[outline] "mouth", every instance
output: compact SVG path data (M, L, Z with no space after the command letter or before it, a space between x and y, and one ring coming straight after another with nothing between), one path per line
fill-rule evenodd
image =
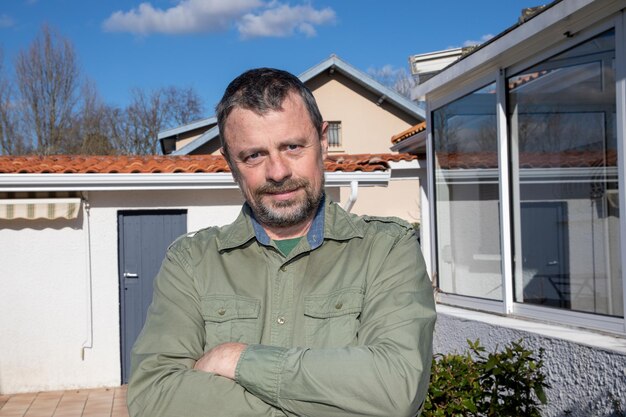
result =
M276 199L281 200L286 200L292 198L297 192L300 188L298 187L299 188L295 188L288 190L279 190L267 192L266 194Z

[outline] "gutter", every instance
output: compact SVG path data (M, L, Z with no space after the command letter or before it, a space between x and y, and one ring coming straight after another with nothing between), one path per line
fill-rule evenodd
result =
M113 191L136 190L199 190L222 189L239 189L230 173L188 173L130 174L25 174L0 174L0 192L43 191ZM354 180L363 186L387 186L391 175L390 170L370 172L325 172L326 187L349 187Z
M350 183L351 193L348 200L344 206L344 210L347 212L350 212L354 205L357 199L358 195L358 188L359 184L358 181L353 181Z

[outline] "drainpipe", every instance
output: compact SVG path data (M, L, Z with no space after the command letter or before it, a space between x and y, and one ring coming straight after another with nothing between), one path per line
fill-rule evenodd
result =
M88 309L87 316L87 339L83 344L81 351L81 360L85 361L85 350L93 348L93 293L92 270L91 242L90 235L90 207L88 197L88 192L84 192L82 196L84 212L84 216L86 247L86 256L87 296Z
M344 211L350 212L357 199L358 195L358 181L354 180L350 182L351 193L349 198L344 207Z

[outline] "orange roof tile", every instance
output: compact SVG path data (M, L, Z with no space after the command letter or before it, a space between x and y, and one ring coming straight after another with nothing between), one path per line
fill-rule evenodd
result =
M575 151L553 152L522 152L519 156L519 162L520 168L580 168L610 166L617 166L617 154L615 150L610 150L606 151ZM496 152L482 152L450 153L438 152L435 157L437 166L443 169L486 169L498 167L498 158Z
M393 136L392 136L391 140L392 144L396 144L416 134L426 130L426 122L424 121L409 128Z
M406 153L392 154L384 154L343 154L329 155L325 162L325 169L328 171L363 171L367 172L385 170L389 167L389 162L409 161L417 159L417 156Z
M0 156L0 174L31 173L35 174L58 173L68 174L77 173L83 174L90 173L98 174L133 173L221 173L230 171L224 158L219 155L169 156L95 156L73 155L54 155L52 156ZM368 154L348 155L331 155L325 162L325 170L332 172L338 171L351 172L357 171L370 172L387 170L389 166L387 162L416 159L413 155L405 154Z

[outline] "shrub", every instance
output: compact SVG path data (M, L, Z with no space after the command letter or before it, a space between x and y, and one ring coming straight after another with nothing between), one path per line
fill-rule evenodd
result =
M423 412L424 417L528 417L540 417L540 406L547 403L545 388L548 388L543 371L543 349L540 349L536 358L533 352L523 347L520 340L509 344L500 352L487 353L477 339L474 343L468 340L470 350L464 354L435 354L432 366L431 381Z

